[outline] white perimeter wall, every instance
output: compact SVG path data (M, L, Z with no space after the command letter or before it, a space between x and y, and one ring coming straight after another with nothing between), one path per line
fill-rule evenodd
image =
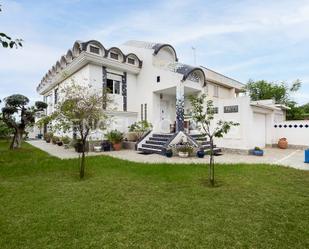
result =
M278 140L281 138L287 138L288 143L292 145L296 145L309 146L309 121L307 120L301 120L299 121L287 121L275 123L272 128L272 144L277 144Z

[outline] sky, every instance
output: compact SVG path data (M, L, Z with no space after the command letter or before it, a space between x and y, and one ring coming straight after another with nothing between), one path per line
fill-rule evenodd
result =
M44 75L77 40L86 41L92 39L99 40L106 48L119 45L128 40L139 40L153 42L169 43L176 49L180 62L194 65L194 59L192 47L196 48L196 65L202 65L245 83L250 79L255 80L266 80L276 82L286 81L288 84L297 79L302 80L302 89L292 96L300 105L309 102L309 0L215 0L161 0L151 1L89 0L85 1L79 0L36 0L0 1L2 8L0 15L0 30L15 38L20 38L24 40L23 48L17 49L5 49L0 47L0 99L15 93L20 93L26 95L33 101L42 99L36 92L36 87Z

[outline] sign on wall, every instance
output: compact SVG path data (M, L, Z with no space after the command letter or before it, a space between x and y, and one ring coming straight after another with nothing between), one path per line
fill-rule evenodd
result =
M224 113L237 113L238 111L238 105L235 105L231 106L224 106Z

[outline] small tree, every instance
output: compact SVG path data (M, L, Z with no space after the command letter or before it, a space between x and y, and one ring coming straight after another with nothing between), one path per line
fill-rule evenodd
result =
M2 119L8 127L14 129L14 135L10 147L12 149L20 148L23 134L25 133L25 129L29 126L33 125L35 121L35 113L42 111L47 108L47 104L43 102L39 101L35 102L35 106L27 107L29 100L26 96L18 94L14 94L4 99L5 107L2 108Z
M189 99L191 103L193 111L193 119L197 124L202 133L205 137L209 138L210 146L210 151L209 174L209 180L212 186L214 186L214 141L213 143L214 137L218 138L223 137L224 134L228 133L231 127L239 125L240 124L230 121L225 121L219 120L216 125L212 122L214 118L214 114L215 114L212 100L206 101L206 95L202 94L201 96L190 96Z
M8 138L12 133L13 135L14 130L12 128L8 127L8 125L3 121L2 114L0 116L0 138Z
M106 107L109 102L107 96L108 95L98 93L91 85L86 86L73 82L64 87L61 92L63 95L57 107L57 111L53 114L55 125L54 129L59 128L65 132L71 131L75 130L79 135L82 146L82 156L80 164L80 178L83 179L85 172L85 154L87 138L91 129L97 127L105 130L105 125L109 117L103 113L102 104Z

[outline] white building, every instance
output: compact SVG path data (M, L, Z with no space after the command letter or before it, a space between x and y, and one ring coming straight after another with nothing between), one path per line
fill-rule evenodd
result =
M108 87L115 101L113 108L107 111L114 117L114 123L112 127L125 132L130 124L139 120L147 120L153 124L153 131L137 146L160 152L162 146L166 146L170 139L178 136L172 134L198 134L193 121L190 119L191 107L188 99L188 95L206 93L208 98L212 99L217 111L215 115L216 120L220 119L238 122L239 126L233 128L224 138L215 141L219 147L248 150L256 146L263 147L267 144L273 144L271 132L275 122L285 121L285 112L284 107L275 105L272 101L251 102L248 96L240 96L244 85L235 80L202 66L197 67L179 63L175 49L170 44L152 43L137 41L129 41L118 47L106 48L98 41L92 40L87 42L76 41L73 46L48 72L43 78L37 89L48 104L47 114L52 113L59 98L59 88L72 79L79 83L87 83L92 85L102 92L104 87ZM161 134L162 142L153 143L150 141L154 134Z

